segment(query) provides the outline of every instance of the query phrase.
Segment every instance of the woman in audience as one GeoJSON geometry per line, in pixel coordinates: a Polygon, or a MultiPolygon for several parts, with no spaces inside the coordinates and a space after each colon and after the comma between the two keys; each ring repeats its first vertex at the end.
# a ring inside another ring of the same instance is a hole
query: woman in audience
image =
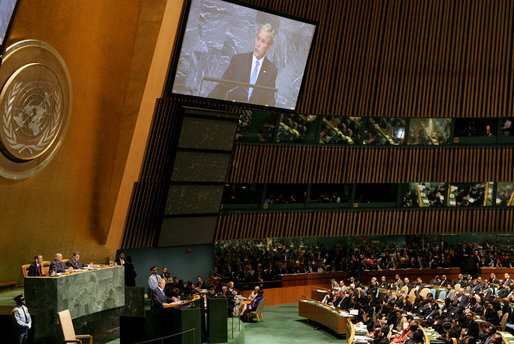
{"type": "Polygon", "coordinates": [[[260,302],[264,299],[263,296],[263,290],[259,290],[258,292],[258,296],[254,299],[248,304],[244,304],[241,313],[240,318],[245,319],[247,315],[251,312],[256,310],[260,302]]]}

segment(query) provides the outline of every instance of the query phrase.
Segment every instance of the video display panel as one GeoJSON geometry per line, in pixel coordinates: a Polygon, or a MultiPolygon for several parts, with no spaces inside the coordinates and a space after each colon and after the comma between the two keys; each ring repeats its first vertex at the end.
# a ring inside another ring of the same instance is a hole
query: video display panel
{"type": "Polygon", "coordinates": [[[314,24],[259,10],[230,2],[218,0],[192,0],[190,6],[176,72],[172,89],[172,93],[288,109],[295,110],[304,77],[304,73],[316,28],[314,24]]]}

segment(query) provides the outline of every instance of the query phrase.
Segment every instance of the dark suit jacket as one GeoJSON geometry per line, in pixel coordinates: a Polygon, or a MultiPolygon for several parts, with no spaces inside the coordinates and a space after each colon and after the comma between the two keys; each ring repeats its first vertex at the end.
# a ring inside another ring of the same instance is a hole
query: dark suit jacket
{"type": "Polygon", "coordinates": [[[478,337],[480,331],[478,323],[474,320],[473,319],[469,320],[466,319],[463,323],[462,326],[463,328],[467,328],[469,332],[470,335],[476,338],[477,337],[478,337]]]}
{"type": "Polygon", "coordinates": [[[164,291],[157,287],[152,291],[151,308],[154,309],[162,308],[163,307],[163,303],[168,303],[172,302],[172,299],[168,297],[164,294],[164,291]]]}
{"type": "Polygon", "coordinates": [[[342,297],[337,297],[335,301],[333,303],[334,306],[340,309],[347,310],[349,309],[350,305],[350,298],[348,297],[340,298],[342,297]]]}
{"type": "MultiPolygon", "coordinates": [[[[225,94],[227,100],[264,105],[275,106],[275,92],[271,91],[254,88],[248,101],[248,94],[249,88],[235,85],[219,83],[209,95],[210,98],[225,99],[225,94]]],[[[237,81],[245,83],[249,83],[250,79],[252,64],[252,58],[253,52],[236,55],[232,58],[228,68],[223,74],[222,79],[237,81]]],[[[277,74],[277,69],[275,65],[265,57],[256,82],[256,85],[275,87],[275,82],[277,74]]]]}
{"type": "Polygon", "coordinates": [[[51,262],[50,266],[49,271],[54,271],[58,273],[61,273],[66,271],[67,267],[65,263],[61,261],[57,261],[55,260],[51,262]]]}
{"type": "Polygon", "coordinates": [[[35,262],[33,262],[30,266],[28,270],[28,276],[43,276],[42,267],[41,264],[38,268],[35,262]]]}
{"type": "MultiPolygon", "coordinates": [[[[470,301],[470,297],[468,295],[464,294],[463,294],[461,298],[460,297],[459,305],[461,305],[465,307],[468,305],[470,301]]],[[[457,299],[459,298],[458,296],[457,299]]]]}
{"type": "Polygon", "coordinates": [[[66,264],[66,266],[71,267],[74,269],[80,269],[84,267],[84,265],[80,260],[76,262],[72,259],[70,259],[66,264]]]}

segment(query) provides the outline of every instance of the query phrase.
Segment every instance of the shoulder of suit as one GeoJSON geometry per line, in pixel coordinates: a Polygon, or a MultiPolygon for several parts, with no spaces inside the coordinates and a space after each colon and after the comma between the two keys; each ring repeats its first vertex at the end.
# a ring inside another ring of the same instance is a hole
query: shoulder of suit
{"type": "Polygon", "coordinates": [[[270,61],[266,56],[264,59],[264,61],[263,65],[266,64],[266,68],[269,70],[275,70],[276,72],[277,68],[274,63],[270,61]]]}
{"type": "Polygon", "coordinates": [[[237,54],[232,57],[232,60],[237,61],[245,61],[250,60],[251,62],[253,52],[248,52],[250,53],[243,53],[237,54]]]}

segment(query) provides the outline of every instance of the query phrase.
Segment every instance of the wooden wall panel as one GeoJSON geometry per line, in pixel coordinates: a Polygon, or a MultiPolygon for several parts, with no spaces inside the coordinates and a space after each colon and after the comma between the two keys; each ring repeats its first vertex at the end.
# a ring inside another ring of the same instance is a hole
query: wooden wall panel
{"type": "Polygon", "coordinates": [[[240,213],[223,213],[219,216],[216,240],[261,239],[271,237],[279,237],[283,238],[315,236],[362,236],[385,235],[407,235],[439,233],[443,234],[456,233],[474,233],[485,232],[514,233],[514,209],[504,209],[483,208],[479,209],[419,209],[343,210],[335,211],[324,210],[316,211],[301,211],[277,212],[273,211],[240,213]]]}
{"type": "Polygon", "coordinates": [[[508,0],[493,1],[475,0],[469,2],[436,0],[398,0],[294,1],[245,0],[248,2],[319,22],[317,38],[313,46],[312,57],[307,69],[305,89],[299,103],[299,112],[328,114],[395,116],[459,116],[469,117],[504,116],[513,114],[512,98],[509,93],[512,88],[513,21],[514,3],[508,0]]]}
{"type": "Polygon", "coordinates": [[[514,177],[513,146],[476,147],[342,147],[287,145],[235,144],[234,149],[234,158],[227,177],[227,183],[391,183],[414,182],[483,182],[512,181],[514,177]]]}

